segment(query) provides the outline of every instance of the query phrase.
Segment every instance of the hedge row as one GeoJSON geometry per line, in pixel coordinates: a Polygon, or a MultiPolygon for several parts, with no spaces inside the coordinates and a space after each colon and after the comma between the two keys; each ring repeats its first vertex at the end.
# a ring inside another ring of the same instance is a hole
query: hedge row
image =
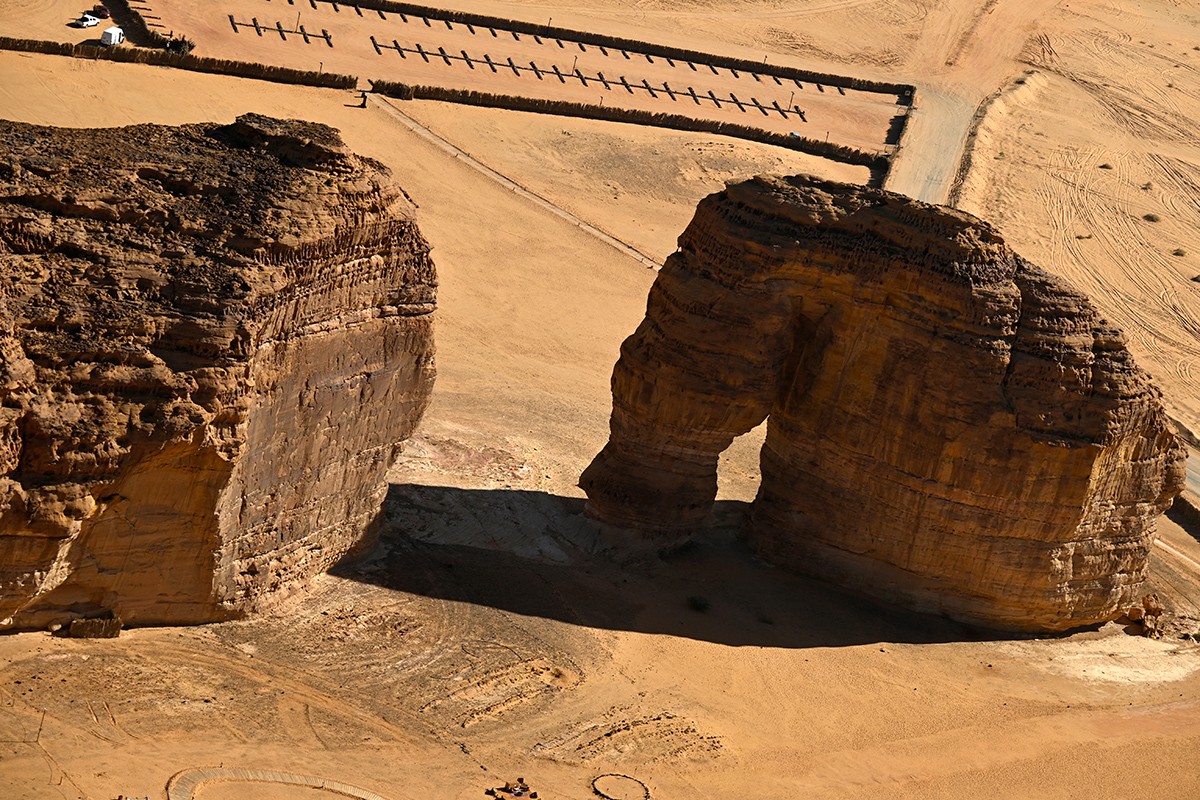
{"type": "Polygon", "coordinates": [[[300,70],[254,63],[187,55],[158,50],[130,47],[109,47],[12,38],[0,36],[0,49],[40,53],[173,67],[199,72],[220,74],[278,82],[326,88],[353,89],[358,84],[355,76],[300,70]]]}
{"type": "Polygon", "coordinates": [[[625,50],[688,62],[750,72],[823,85],[896,95],[906,101],[915,87],[910,84],[879,81],[816,72],[783,66],[767,65],[758,61],[717,55],[676,47],[654,44],[632,39],[554,27],[523,21],[418,5],[390,0],[352,0],[344,5],[380,11],[444,20],[488,28],[496,28],[549,38],[567,39],[576,42],[625,50]]]}
{"type": "Polygon", "coordinates": [[[166,49],[171,47],[172,39],[157,31],[151,30],[141,13],[132,8],[127,0],[108,0],[108,6],[114,11],[122,25],[126,37],[141,45],[166,49]]]}
{"type": "Polygon", "coordinates": [[[371,80],[372,91],[402,100],[425,99],[575,117],[580,117],[726,135],[791,149],[845,163],[868,167],[874,170],[887,170],[888,155],[865,151],[824,141],[772,132],[749,126],[664,113],[572,102],[549,100],[440,87],[413,85],[380,80],[371,80]]]}

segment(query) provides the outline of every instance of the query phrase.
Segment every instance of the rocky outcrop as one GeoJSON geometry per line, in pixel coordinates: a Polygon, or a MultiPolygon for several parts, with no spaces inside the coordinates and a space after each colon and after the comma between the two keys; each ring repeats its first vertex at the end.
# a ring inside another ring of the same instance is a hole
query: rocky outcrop
{"type": "Polygon", "coordinates": [[[0,272],[3,278],[0,389],[0,628],[28,628],[86,618],[110,618],[133,624],[201,622],[241,615],[329,566],[361,541],[381,508],[387,468],[426,407],[434,376],[431,320],[437,284],[427,245],[414,223],[414,206],[381,164],[351,154],[331,127],[247,115],[232,124],[74,131],[0,122],[0,272]]]}
{"type": "Polygon", "coordinates": [[[1133,361],[1118,331],[1102,319],[1086,297],[1012,252],[992,228],[966,214],[873,190],[796,177],[755,179],[706,198],[650,292],[646,320],[624,344],[612,380],[614,398],[610,441],[581,477],[592,516],[669,541],[703,523],[714,497],[717,456],[733,439],[769,417],[760,490],[750,513],[746,536],[770,560],[883,598],[1001,629],[1051,632],[1113,618],[1137,600],[1146,573],[1155,520],[1182,488],[1184,452],[1171,431],[1156,389],[1133,361]]]}

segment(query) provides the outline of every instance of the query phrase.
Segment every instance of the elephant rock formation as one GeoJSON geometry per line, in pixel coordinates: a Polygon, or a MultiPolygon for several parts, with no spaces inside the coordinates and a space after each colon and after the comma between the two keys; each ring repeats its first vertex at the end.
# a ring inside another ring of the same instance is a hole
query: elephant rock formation
{"type": "Polygon", "coordinates": [[[744,533],[753,547],[774,563],[849,586],[878,598],[1000,629],[1054,632],[1113,618],[1134,602],[1146,576],[1155,519],[1182,489],[1184,451],[1172,432],[1156,388],[1134,363],[1121,336],[1081,293],[1012,252],[991,227],[966,214],[875,190],[800,177],[759,177],[704,199],[650,292],[646,319],[623,346],[614,374],[610,441],[580,478],[592,517],[666,541],[702,524],[715,497],[717,456],[736,437],[769,418],[761,460],[761,485],[744,533]]]}
{"type": "Polygon", "coordinates": [[[248,115],[229,125],[73,130],[0,122],[0,536],[0,628],[26,628],[108,617],[129,624],[190,623],[241,616],[331,565],[363,538],[382,507],[386,471],[426,407],[434,378],[431,318],[436,296],[436,276],[410,201],[381,164],[350,154],[333,128],[248,115]]]}

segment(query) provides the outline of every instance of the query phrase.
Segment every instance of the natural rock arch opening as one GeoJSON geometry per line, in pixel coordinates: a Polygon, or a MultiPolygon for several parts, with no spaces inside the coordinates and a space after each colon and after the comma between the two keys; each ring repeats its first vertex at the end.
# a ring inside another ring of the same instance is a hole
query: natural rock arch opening
{"type": "Polygon", "coordinates": [[[705,199],[651,291],[646,319],[624,344],[614,374],[611,440],[581,477],[592,516],[659,537],[683,536],[706,518],[716,492],[716,457],[737,437],[769,417],[762,457],[762,484],[748,520],[747,539],[776,563],[852,586],[870,594],[1002,629],[1061,630],[1110,618],[1133,602],[1146,576],[1154,520],[1181,490],[1184,453],[1171,431],[1156,388],[1133,362],[1118,331],[1101,318],[1086,297],[1013,253],[990,227],[968,215],[873,190],[796,177],[755,179],[705,199]]]}

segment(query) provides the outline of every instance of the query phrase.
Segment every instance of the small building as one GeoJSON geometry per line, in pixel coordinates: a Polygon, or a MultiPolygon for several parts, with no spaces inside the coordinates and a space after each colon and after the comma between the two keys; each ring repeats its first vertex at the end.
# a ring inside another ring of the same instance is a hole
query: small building
{"type": "Polygon", "coordinates": [[[115,46],[120,44],[125,41],[125,37],[123,31],[120,27],[112,26],[103,31],[100,41],[102,45],[109,46],[115,46]]]}

